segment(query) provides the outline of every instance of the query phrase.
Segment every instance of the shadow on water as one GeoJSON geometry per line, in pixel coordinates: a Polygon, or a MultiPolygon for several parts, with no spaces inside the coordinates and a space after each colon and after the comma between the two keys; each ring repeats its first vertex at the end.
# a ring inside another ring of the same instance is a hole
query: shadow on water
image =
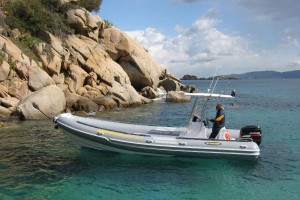
{"type": "Polygon", "coordinates": [[[22,122],[15,126],[1,129],[0,136],[0,174],[1,178],[0,181],[0,190],[4,189],[13,190],[20,190],[35,185],[57,181],[65,178],[72,174],[81,170],[85,166],[78,165],[74,156],[76,153],[71,145],[65,140],[65,136],[61,133],[53,129],[49,128],[50,123],[47,121],[28,121],[26,122],[22,122]]]}
{"type": "Polygon", "coordinates": [[[252,167],[257,163],[256,161],[242,160],[239,161],[235,160],[217,159],[195,158],[173,157],[150,156],[140,155],[123,154],[105,151],[100,151],[92,149],[86,148],[82,148],[77,158],[80,162],[86,163],[90,166],[98,167],[117,166],[117,167],[124,166],[128,167],[129,166],[142,169],[149,169],[153,168],[162,169],[176,166],[179,170],[181,168],[185,169],[195,167],[210,167],[214,168],[214,165],[216,168],[225,164],[234,165],[238,164],[240,166],[242,165],[252,167]]]}
{"type": "Polygon", "coordinates": [[[184,182],[190,183],[194,176],[198,183],[201,180],[211,180],[211,175],[215,173],[223,173],[227,170],[230,171],[234,170],[236,176],[245,174],[258,164],[256,161],[236,160],[209,159],[193,158],[171,157],[144,156],[140,155],[131,155],[107,152],[103,151],[104,152],[86,148],[82,148],[77,158],[77,162],[86,164],[86,168],[81,172],[84,173],[86,169],[90,174],[90,170],[94,171],[95,170],[99,172],[94,174],[105,174],[111,178],[115,178],[116,175],[120,175],[123,177],[137,177],[137,181],[139,174],[143,176],[145,182],[145,174],[152,177],[157,177],[158,180],[165,179],[163,180],[174,179],[180,179],[184,182]]]}

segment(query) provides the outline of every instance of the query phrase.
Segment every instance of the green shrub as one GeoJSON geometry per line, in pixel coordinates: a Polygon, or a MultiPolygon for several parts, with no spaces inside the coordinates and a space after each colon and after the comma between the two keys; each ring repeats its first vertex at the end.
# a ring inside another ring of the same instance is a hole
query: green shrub
{"type": "Polygon", "coordinates": [[[12,61],[9,65],[10,67],[10,71],[16,71],[17,65],[16,66],[16,61],[12,61]]]}
{"type": "Polygon", "coordinates": [[[104,20],[104,28],[109,28],[113,26],[113,23],[109,22],[108,20],[104,20]]]}
{"type": "Polygon", "coordinates": [[[100,9],[101,3],[102,5],[102,0],[78,0],[78,5],[81,7],[83,7],[89,11],[99,11],[100,9]]]}
{"type": "Polygon", "coordinates": [[[39,31],[42,30],[48,31],[56,35],[62,35],[71,32],[71,30],[67,23],[63,12],[58,12],[60,7],[62,10],[63,8],[58,6],[59,4],[55,5],[55,2],[58,2],[58,0],[50,0],[45,4],[46,0],[31,0],[29,1],[17,0],[14,1],[5,1],[4,5],[4,9],[7,13],[7,17],[5,18],[5,22],[12,28],[18,28],[21,32],[25,32],[30,31],[34,35],[38,35],[39,31]]]}
{"type": "MultiPolygon", "coordinates": [[[[3,27],[5,26],[5,22],[4,17],[3,15],[2,17],[0,13],[0,26],[3,27]]],[[[1,9],[0,11],[1,13],[1,9]]]]}
{"type": "Polygon", "coordinates": [[[0,54],[0,65],[2,65],[5,57],[4,56],[2,52],[0,54]]]}
{"type": "Polygon", "coordinates": [[[31,46],[32,48],[32,45],[42,42],[43,41],[38,38],[33,36],[29,33],[24,33],[26,34],[21,35],[18,39],[10,38],[11,41],[22,50],[23,53],[31,59],[38,61],[39,59],[32,51],[31,46]]]}
{"type": "Polygon", "coordinates": [[[22,46],[27,47],[29,47],[35,44],[42,42],[39,38],[33,36],[28,33],[24,33],[26,34],[21,35],[19,39],[19,40],[22,45],[22,46]]]}
{"type": "Polygon", "coordinates": [[[59,0],[8,0],[4,2],[4,9],[6,13],[5,23],[12,28],[18,28],[21,32],[25,32],[30,31],[33,35],[37,36],[40,30],[44,30],[49,32],[55,35],[62,36],[74,32],[74,31],[67,22],[65,14],[66,14],[67,10],[82,7],[86,8],[89,11],[99,11],[102,0],[78,0],[78,5],[68,3],[61,5],[59,0]]]}
{"type": "Polygon", "coordinates": [[[52,12],[61,13],[65,13],[70,9],[80,8],[79,7],[79,6],[75,4],[69,3],[64,4],[62,5],[60,4],[60,0],[41,0],[41,3],[45,6],[52,12]]]}

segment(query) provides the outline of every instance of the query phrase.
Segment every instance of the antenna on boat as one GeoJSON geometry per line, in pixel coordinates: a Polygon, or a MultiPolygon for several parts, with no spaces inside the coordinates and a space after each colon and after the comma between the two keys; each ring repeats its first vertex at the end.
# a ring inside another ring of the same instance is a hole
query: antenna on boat
{"type": "MultiPolygon", "coordinates": [[[[209,87],[207,90],[208,95],[209,94],[213,94],[214,91],[218,82],[219,78],[218,76],[215,83],[214,82],[218,69],[218,67],[217,67],[209,87]]],[[[196,99],[193,106],[191,114],[188,125],[189,128],[193,120],[195,113],[196,107],[197,109],[197,105],[199,98],[200,97],[196,97],[196,99]]],[[[203,121],[204,119],[203,120],[204,115],[208,102],[210,98],[211,97],[207,96],[206,100],[202,108],[199,118],[203,121]]],[[[201,125],[202,127],[202,124],[201,125]]]]}
{"type": "Polygon", "coordinates": [[[218,76],[214,86],[212,91],[211,92],[212,95],[214,91],[219,79],[219,78],[218,76]]]}
{"type": "MultiPolygon", "coordinates": [[[[214,74],[212,78],[212,80],[207,92],[209,93],[210,92],[215,78],[218,70],[218,67],[217,67],[214,74]]],[[[215,85],[214,88],[216,85],[215,83],[215,85]]],[[[211,91],[211,93],[212,93],[212,92],[211,91]]]]}
{"type": "MultiPolygon", "coordinates": [[[[216,69],[213,77],[209,88],[207,92],[208,93],[213,94],[214,91],[218,82],[219,78],[218,76],[215,82],[215,84],[214,82],[216,75],[219,68],[217,67],[216,69]],[[213,82],[214,83],[214,87],[213,84],[213,82]],[[213,86],[213,89],[212,87],[213,86]]],[[[200,116],[201,120],[203,120],[204,114],[205,111],[209,100],[209,97],[207,97],[201,112],[200,116]]]]}

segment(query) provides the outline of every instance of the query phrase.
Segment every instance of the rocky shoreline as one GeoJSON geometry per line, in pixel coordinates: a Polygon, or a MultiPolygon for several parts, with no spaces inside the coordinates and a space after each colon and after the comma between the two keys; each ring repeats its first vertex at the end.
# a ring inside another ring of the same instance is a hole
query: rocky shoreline
{"type": "MultiPolygon", "coordinates": [[[[193,86],[186,86],[181,83],[179,78],[175,77],[167,70],[158,65],[149,55],[145,49],[120,30],[112,26],[107,26],[106,22],[99,17],[93,15],[83,8],[70,10],[66,13],[67,21],[75,28],[75,33],[59,37],[54,35],[47,31],[40,30],[39,41],[30,46],[31,57],[18,46],[16,41],[26,37],[28,33],[22,33],[17,29],[10,29],[6,27],[0,27],[0,47],[1,51],[0,58],[0,118],[6,118],[16,116],[23,119],[44,119],[51,118],[62,112],[70,112],[83,111],[87,113],[100,111],[106,109],[151,103],[153,99],[159,96],[157,88],[169,92],[176,93],[168,95],[172,102],[188,101],[189,99],[180,94],[181,91],[192,92],[198,90],[193,86]]],[[[2,10],[1,15],[5,17],[2,10]]]]}

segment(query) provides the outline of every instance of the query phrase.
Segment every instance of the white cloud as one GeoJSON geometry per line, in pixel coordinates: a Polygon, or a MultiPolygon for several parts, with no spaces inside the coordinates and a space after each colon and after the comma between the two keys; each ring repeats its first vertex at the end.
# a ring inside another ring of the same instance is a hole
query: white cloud
{"type": "Polygon", "coordinates": [[[292,66],[297,68],[300,69],[300,58],[298,58],[298,59],[291,62],[291,64],[292,66]]]}
{"type": "Polygon", "coordinates": [[[186,3],[193,3],[202,2],[206,0],[173,0],[173,3],[179,4],[186,3]]]}
{"type": "Polygon", "coordinates": [[[286,28],[283,32],[283,40],[281,45],[280,43],[280,47],[286,47],[284,48],[293,47],[300,47],[300,31],[294,29],[286,28]]]}
{"type": "Polygon", "coordinates": [[[205,12],[203,16],[208,17],[217,17],[219,15],[219,11],[218,10],[214,8],[210,8],[206,13],[205,12]]]}
{"type": "Polygon", "coordinates": [[[204,31],[209,30],[214,28],[219,21],[213,18],[201,17],[201,18],[197,20],[192,24],[192,29],[191,27],[192,32],[194,30],[204,31]]]}
{"type": "Polygon", "coordinates": [[[230,57],[236,57],[241,56],[247,52],[247,41],[241,37],[236,35],[228,34],[218,30],[217,26],[221,21],[212,18],[202,17],[197,20],[189,27],[184,27],[177,25],[175,28],[178,34],[176,37],[168,37],[159,32],[157,29],[152,28],[148,28],[144,30],[125,32],[136,41],[146,48],[149,52],[159,64],[170,69],[174,73],[180,76],[186,73],[188,68],[199,72],[196,74],[201,74],[202,69],[215,70],[216,65],[221,65],[222,61],[229,60],[230,57]]]}
{"type": "Polygon", "coordinates": [[[257,41],[252,43],[247,39],[239,35],[232,33],[226,33],[217,27],[222,21],[204,16],[202,16],[188,27],[176,25],[175,29],[177,36],[169,37],[154,28],[146,28],[145,30],[131,31],[126,33],[147,49],[157,63],[164,67],[168,68],[171,72],[180,77],[186,74],[193,74],[199,77],[205,77],[212,76],[217,68],[219,68],[218,74],[242,73],[251,71],[272,70],[283,71],[296,69],[300,67],[300,61],[297,54],[287,51],[287,48],[296,47],[300,47],[300,33],[293,29],[285,29],[283,33],[284,37],[283,42],[278,48],[265,50],[256,48],[255,44],[257,41]]]}

